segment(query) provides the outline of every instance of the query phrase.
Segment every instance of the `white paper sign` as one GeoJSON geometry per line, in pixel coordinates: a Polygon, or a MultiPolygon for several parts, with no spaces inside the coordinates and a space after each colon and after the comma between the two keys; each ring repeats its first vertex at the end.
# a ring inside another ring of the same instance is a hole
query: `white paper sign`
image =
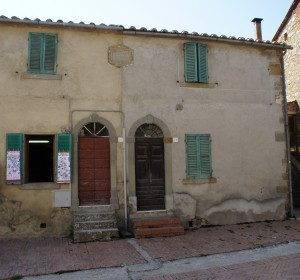
{"type": "Polygon", "coordinates": [[[58,152],[57,174],[57,183],[69,183],[71,178],[70,159],[69,152],[58,152]]]}
{"type": "Polygon", "coordinates": [[[6,176],[6,180],[8,183],[13,182],[20,182],[21,180],[21,170],[20,159],[20,151],[7,151],[7,157],[6,176]]]}

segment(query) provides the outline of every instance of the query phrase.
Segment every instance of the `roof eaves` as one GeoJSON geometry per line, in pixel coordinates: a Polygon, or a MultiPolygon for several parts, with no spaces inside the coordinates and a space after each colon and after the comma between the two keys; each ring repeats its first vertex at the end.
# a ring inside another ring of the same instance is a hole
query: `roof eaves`
{"type": "Polygon", "coordinates": [[[274,42],[269,41],[255,40],[251,38],[238,37],[230,36],[229,37],[224,35],[219,36],[215,34],[208,35],[207,33],[198,34],[197,32],[190,33],[186,31],[180,33],[176,30],[170,31],[170,32],[164,29],[158,32],[156,28],[148,30],[143,27],[137,30],[133,25],[128,29],[124,29],[123,33],[124,35],[141,36],[164,37],[183,39],[197,39],[211,41],[215,41],[231,43],[235,43],[267,47],[273,48],[288,49],[292,49],[292,47],[284,43],[274,42]]]}
{"type": "Polygon", "coordinates": [[[98,25],[92,22],[89,24],[83,23],[85,22],[75,23],[71,21],[69,22],[64,22],[61,20],[59,20],[55,22],[50,19],[43,21],[37,18],[33,20],[32,20],[28,18],[21,19],[16,17],[8,18],[2,15],[1,17],[0,15],[0,22],[7,23],[20,24],[37,25],[41,26],[58,27],[80,28],[96,29],[113,30],[120,30],[120,31],[124,29],[124,27],[120,25],[106,25],[102,23],[98,25]]]}

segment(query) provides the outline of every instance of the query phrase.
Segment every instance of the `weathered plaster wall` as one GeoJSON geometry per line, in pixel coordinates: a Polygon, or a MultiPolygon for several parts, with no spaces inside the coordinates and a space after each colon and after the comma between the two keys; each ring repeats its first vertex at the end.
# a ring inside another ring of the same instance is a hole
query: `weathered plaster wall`
{"type": "Polygon", "coordinates": [[[293,47],[293,50],[288,50],[284,57],[285,70],[286,86],[287,96],[288,102],[296,100],[299,102],[300,100],[300,79],[299,75],[300,71],[300,62],[299,64],[300,58],[300,3],[297,7],[291,17],[282,31],[279,37],[278,41],[284,42],[293,47]]]}
{"type": "MultiPolygon", "coordinates": [[[[178,137],[178,143],[172,143],[171,155],[172,161],[164,164],[173,166],[171,179],[176,211],[186,222],[196,217],[205,219],[212,224],[220,224],[284,218],[287,183],[285,179],[286,168],[281,83],[279,62],[275,51],[239,45],[210,42],[200,42],[208,45],[209,86],[199,86],[184,83],[183,68],[183,41],[165,38],[157,38],[126,36],[123,43],[134,50],[134,63],[123,69],[123,106],[126,117],[126,127],[127,131],[139,119],[150,114],[167,125],[173,137],[178,137]],[[210,133],[212,138],[212,162],[214,182],[185,181],[185,149],[184,136],[189,133],[210,133]]],[[[134,179],[129,177],[129,186],[134,192],[134,179]]],[[[133,160],[128,167],[133,169],[133,160]]]]}
{"type": "MultiPolygon", "coordinates": [[[[18,236],[22,234],[28,236],[51,235],[55,233],[62,236],[67,232],[58,225],[62,219],[68,227],[72,222],[71,215],[68,209],[52,208],[52,191],[56,189],[70,189],[70,185],[60,185],[52,183],[42,184],[5,185],[5,141],[6,133],[40,134],[54,134],[72,131],[73,127],[83,119],[89,118],[95,111],[113,111],[120,110],[121,102],[121,73],[120,69],[108,63],[108,50],[109,46],[122,43],[122,38],[119,34],[96,31],[92,32],[80,29],[55,28],[20,25],[0,25],[0,65],[0,90],[0,112],[3,117],[0,126],[0,185],[1,200],[0,206],[3,210],[1,216],[6,221],[1,228],[0,236],[18,236]],[[58,44],[57,73],[63,78],[54,80],[46,78],[36,79],[23,77],[27,70],[28,48],[28,32],[58,33],[58,44]],[[40,229],[40,223],[47,223],[47,229],[40,229]],[[13,213],[6,217],[6,212],[13,213]],[[24,231],[25,224],[27,229],[24,231]]],[[[118,136],[122,136],[122,119],[120,113],[96,112],[100,116],[108,120],[114,127],[118,136]]],[[[118,144],[115,161],[117,162],[117,182],[122,182],[122,147],[118,144]]],[[[73,169],[73,175],[77,177],[77,170],[73,169]]],[[[75,145],[72,149],[78,149],[75,145]]]]}

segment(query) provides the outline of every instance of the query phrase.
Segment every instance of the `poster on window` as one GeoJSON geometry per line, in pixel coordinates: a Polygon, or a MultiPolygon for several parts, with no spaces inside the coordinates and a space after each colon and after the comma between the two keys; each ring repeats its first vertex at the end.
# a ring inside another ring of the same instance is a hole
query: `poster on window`
{"type": "Polygon", "coordinates": [[[69,152],[58,152],[57,173],[57,183],[70,183],[71,174],[70,163],[70,157],[69,152]]]}
{"type": "Polygon", "coordinates": [[[9,183],[14,183],[21,182],[21,164],[20,151],[7,151],[7,155],[6,178],[6,182],[9,183]]]}

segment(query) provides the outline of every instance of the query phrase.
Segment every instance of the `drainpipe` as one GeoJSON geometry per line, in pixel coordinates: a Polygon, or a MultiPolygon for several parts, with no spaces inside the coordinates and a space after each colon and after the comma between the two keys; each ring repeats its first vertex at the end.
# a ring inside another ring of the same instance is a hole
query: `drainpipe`
{"type": "Polygon", "coordinates": [[[287,158],[288,178],[289,197],[290,201],[290,217],[294,217],[293,200],[292,181],[291,170],[291,166],[290,145],[289,129],[288,120],[288,116],[287,101],[286,92],[285,75],[284,60],[283,58],[286,53],[286,49],[280,58],[281,67],[282,71],[282,88],[283,92],[284,110],[284,116],[285,134],[286,140],[287,158]]]}

